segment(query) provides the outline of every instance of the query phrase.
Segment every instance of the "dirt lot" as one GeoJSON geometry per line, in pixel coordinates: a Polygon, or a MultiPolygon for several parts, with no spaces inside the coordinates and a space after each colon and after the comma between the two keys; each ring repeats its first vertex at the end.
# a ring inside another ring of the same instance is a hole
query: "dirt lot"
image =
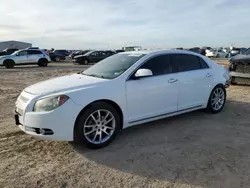
{"type": "Polygon", "coordinates": [[[64,142],[40,141],[23,133],[15,126],[12,112],[16,98],[23,88],[33,83],[57,76],[79,71],[85,67],[62,64],[54,65],[44,68],[34,66],[20,67],[11,70],[7,70],[0,67],[0,181],[0,187],[98,187],[162,187],[177,188],[206,187],[216,188],[222,187],[229,188],[250,187],[250,87],[242,86],[233,86],[228,89],[228,101],[223,112],[213,115],[199,111],[131,128],[123,131],[111,145],[100,150],[91,150],[64,142]]]}

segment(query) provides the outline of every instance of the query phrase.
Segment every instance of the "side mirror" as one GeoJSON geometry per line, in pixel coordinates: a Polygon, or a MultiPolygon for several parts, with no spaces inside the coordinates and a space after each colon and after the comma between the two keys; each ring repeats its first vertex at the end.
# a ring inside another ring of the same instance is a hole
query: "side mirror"
{"type": "Polygon", "coordinates": [[[138,69],[134,76],[136,78],[146,77],[153,76],[153,74],[151,70],[149,69],[138,69]]]}
{"type": "Polygon", "coordinates": [[[16,53],[16,57],[17,56],[20,54],[16,53]]]}

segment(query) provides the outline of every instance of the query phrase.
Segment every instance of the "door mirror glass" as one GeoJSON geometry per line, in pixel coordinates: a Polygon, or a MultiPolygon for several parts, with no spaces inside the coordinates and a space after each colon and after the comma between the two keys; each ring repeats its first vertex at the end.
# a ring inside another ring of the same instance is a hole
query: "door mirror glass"
{"type": "Polygon", "coordinates": [[[136,73],[135,74],[135,78],[147,77],[152,76],[153,76],[153,74],[151,70],[149,69],[138,69],[136,73]]]}

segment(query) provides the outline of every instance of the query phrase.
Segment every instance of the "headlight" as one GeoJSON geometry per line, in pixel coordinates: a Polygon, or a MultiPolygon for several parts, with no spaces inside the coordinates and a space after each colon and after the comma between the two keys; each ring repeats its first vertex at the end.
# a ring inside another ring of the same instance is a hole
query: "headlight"
{"type": "Polygon", "coordinates": [[[65,103],[69,98],[69,97],[65,95],[61,95],[59,96],[53,97],[42,99],[37,101],[34,106],[33,111],[38,112],[51,111],[65,103]]]}

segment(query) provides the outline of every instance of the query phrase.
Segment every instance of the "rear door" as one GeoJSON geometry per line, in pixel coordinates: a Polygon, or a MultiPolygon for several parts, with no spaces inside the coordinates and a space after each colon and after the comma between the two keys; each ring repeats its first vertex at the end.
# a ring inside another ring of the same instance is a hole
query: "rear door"
{"type": "Polygon", "coordinates": [[[29,50],[27,51],[28,53],[28,63],[38,63],[39,59],[43,57],[43,53],[41,51],[37,50],[29,50]]]}
{"type": "Polygon", "coordinates": [[[210,69],[206,62],[201,58],[197,56],[189,54],[172,54],[172,62],[176,69],[178,73],[179,91],[179,95],[178,110],[182,110],[194,108],[204,105],[207,101],[210,94],[210,85],[213,79],[213,74],[212,69],[210,69]]]}

